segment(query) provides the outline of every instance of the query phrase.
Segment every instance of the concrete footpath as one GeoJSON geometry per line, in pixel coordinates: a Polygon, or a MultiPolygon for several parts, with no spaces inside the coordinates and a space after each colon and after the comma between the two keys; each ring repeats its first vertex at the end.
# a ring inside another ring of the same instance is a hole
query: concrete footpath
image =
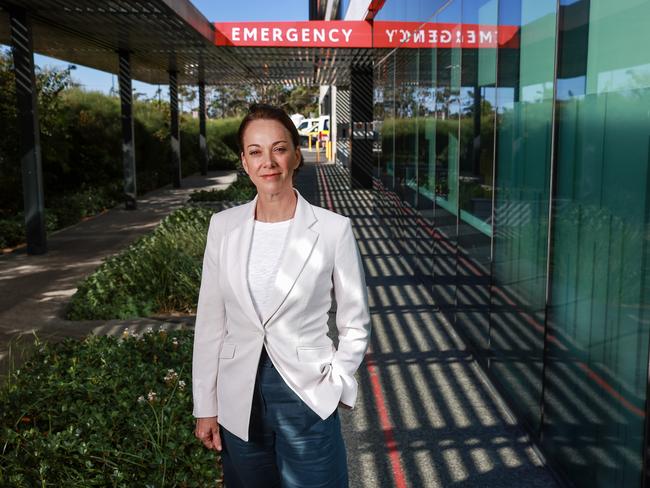
{"type": "MultiPolygon", "coordinates": [[[[557,484],[528,438],[509,411],[505,403],[486,378],[462,340],[442,314],[436,312],[429,290],[417,279],[407,261],[401,256],[396,242],[381,216],[392,214],[372,190],[350,190],[350,173],[336,165],[322,165],[315,168],[317,175],[310,180],[318,183],[315,204],[335,211],[351,218],[364,263],[372,322],[371,347],[358,371],[359,393],[354,410],[340,411],[347,452],[351,487],[374,488],[404,487],[421,488],[463,487],[490,488],[555,488],[557,484]]],[[[335,311],[330,318],[330,328],[335,327],[335,311]]]]}

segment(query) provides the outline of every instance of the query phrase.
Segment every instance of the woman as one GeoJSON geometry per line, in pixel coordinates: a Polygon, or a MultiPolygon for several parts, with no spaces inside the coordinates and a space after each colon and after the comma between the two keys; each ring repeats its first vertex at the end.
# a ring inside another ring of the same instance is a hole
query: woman
{"type": "Polygon", "coordinates": [[[209,227],[197,310],[192,369],[194,406],[193,415],[197,418],[195,434],[207,448],[221,451],[226,488],[313,487],[348,487],[348,478],[345,447],[341,433],[338,407],[354,408],[358,386],[354,376],[367,350],[370,332],[367,292],[362,263],[349,218],[309,204],[293,186],[293,177],[303,162],[297,130],[284,110],[267,105],[254,105],[241,123],[238,134],[242,165],[258,191],[251,202],[213,214],[209,227]],[[338,349],[327,335],[332,291],[337,303],[338,349]]]}

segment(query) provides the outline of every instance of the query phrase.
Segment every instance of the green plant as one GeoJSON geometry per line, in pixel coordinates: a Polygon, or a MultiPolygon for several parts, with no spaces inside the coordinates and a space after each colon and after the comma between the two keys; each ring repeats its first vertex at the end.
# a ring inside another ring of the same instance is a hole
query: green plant
{"type": "Polygon", "coordinates": [[[239,160],[238,156],[222,141],[217,139],[209,143],[209,157],[208,170],[228,170],[237,169],[239,160]]]}
{"type": "Polygon", "coordinates": [[[193,434],[192,402],[190,369],[193,339],[193,330],[166,331],[150,329],[140,336],[125,329],[121,337],[91,335],[83,340],[66,339],[54,344],[34,340],[33,353],[20,368],[11,372],[0,393],[0,486],[24,487],[43,486],[164,486],[186,487],[215,486],[221,474],[218,454],[203,447],[193,434]]]}
{"type": "Polygon", "coordinates": [[[149,316],[156,313],[182,312],[189,313],[195,310],[200,283],[201,266],[210,218],[213,212],[206,208],[186,207],[175,211],[164,219],[152,233],[137,240],[122,253],[107,259],[95,272],[82,282],[72,298],[67,311],[67,318],[71,320],[126,318],[149,316]]]}
{"type": "Polygon", "coordinates": [[[0,248],[12,247],[25,241],[25,222],[18,218],[12,218],[10,219],[0,219],[0,248]]]}

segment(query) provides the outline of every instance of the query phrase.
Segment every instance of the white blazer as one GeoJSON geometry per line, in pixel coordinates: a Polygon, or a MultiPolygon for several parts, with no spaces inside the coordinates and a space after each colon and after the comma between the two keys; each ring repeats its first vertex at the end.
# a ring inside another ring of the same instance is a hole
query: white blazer
{"type": "Polygon", "coordinates": [[[248,252],[251,244],[257,195],[251,202],[216,213],[211,217],[204,257],[194,336],[192,365],[193,417],[217,417],[220,425],[247,442],[253,394],[260,355],[264,344],[277,370],[290,388],[324,420],[338,407],[339,401],[353,408],[357,397],[358,385],[354,376],[368,348],[371,328],[366,285],[362,262],[349,218],[310,204],[294,187],[298,201],[286,246],[272,292],[270,314],[260,321],[253,304],[247,281],[248,252]],[[338,350],[326,333],[333,290],[337,302],[336,323],[339,335],[338,350]]]}

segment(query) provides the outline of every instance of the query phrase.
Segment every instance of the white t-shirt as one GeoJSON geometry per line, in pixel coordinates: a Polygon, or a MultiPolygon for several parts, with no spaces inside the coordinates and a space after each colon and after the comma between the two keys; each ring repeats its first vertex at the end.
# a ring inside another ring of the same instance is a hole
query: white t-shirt
{"type": "Polygon", "coordinates": [[[289,228],[294,219],[277,222],[264,222],[255,220],[251,245],[249,252],[248,271],[248,284],[256,311],[261,320],[268,314],[270,305],[269,301],[272,289],[284,249],[289,228]]]}

